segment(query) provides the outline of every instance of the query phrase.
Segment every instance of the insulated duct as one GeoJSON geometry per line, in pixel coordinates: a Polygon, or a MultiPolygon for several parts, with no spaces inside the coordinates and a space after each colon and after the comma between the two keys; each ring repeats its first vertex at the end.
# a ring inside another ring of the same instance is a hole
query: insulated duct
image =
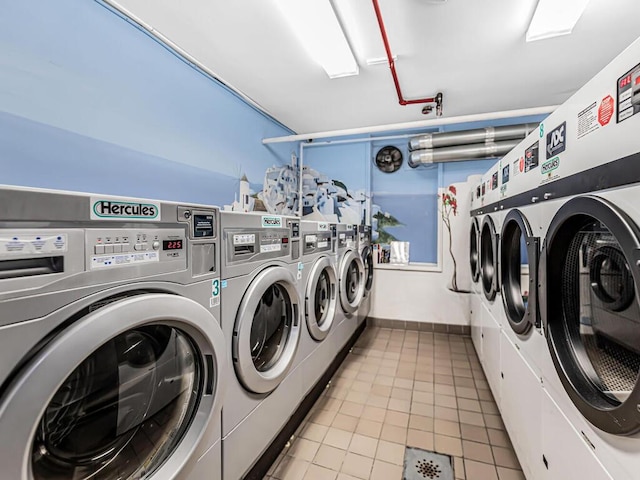
{"type": "Polygon", "coordinates": [[[408,162],[409,166],[414,168],[422,164],[428,164],[442,162],[461,161],[473,159],[493,158],[503,156],[520,143],[521,139],[515,139],[496,142],[491,142],[484,144],[458,145],[433,149],[424,149],[411,152],[408,162]]]}
{"type": "Polygon", "coordinates": [[[453,132],[439,132],[426,134],[415,137],[410,140],[409,147],[410,150],[428,149],[461,145],[487,143],[497,142],[505,140],[517,139],[522,140],[532,131],[538,126],[531,123],[507,126],[491,127],[453,132]]]}

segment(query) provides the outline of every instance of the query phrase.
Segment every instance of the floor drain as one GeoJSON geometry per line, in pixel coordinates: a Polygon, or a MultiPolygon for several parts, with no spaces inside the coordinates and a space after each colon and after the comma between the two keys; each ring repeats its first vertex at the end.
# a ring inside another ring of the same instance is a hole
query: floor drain
{"type": "Polygon", "coordinates": [[[454,475],[451,456],[441,454],[412,447],[407,447],[405,451],[403,480],[454,480],[454,475]]]}

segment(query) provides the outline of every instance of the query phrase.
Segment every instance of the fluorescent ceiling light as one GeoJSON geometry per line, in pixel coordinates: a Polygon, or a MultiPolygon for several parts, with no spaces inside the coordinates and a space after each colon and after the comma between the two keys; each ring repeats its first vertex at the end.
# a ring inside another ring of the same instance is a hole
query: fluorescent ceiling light
{"type": "Polygon", "coordinates": [[[335,78],[359,74],[358,65],[352,52],[332,6],[330,0],[275,0],[285,18],[310,56],[322,66],[330,78],[335,78]]]}
{"type": "Polygon", "coordinates": [[[529,42],[563,35],[570,34],[588,4],[589,0],[539,0],[532,20],[526,34],[526,41],[529,42]]]}

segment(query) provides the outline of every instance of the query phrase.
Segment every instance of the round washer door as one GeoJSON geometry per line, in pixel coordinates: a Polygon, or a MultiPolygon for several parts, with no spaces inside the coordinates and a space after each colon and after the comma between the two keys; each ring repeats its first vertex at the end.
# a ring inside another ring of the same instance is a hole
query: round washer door
{"type": "Polygon", "coordinates": [[[233,342],[233,358],[237,377],[246,389],[255,393],[267,393],[273,391],[284,379],[292,366],[300,335],[300,301],[296,286],[296,278],[290,270],[279,266],[271,266],[260,272],[249,285],[237,313],[234,329],[233,342]]]}
{"type": "Polygon", "coordinates": [[[365,280],[364,289],[364,295],[368,294],[371,290],[373,285],[374,277],[373,252],[373,250],[370,245],[365,245],[362,250],[361,255],[364,266],[364,276],[365,280]]]}
{"type": "Polygon", "coordinates": [[[532,236],[531,228],[527,220],[519,210],[515,209],[509,212],[505,219],[500,237],[500,260],[502,297],[507,319],[513,331],[524,336],[537,322],[537,287],[539,248],[539,239],[532,236]]]}
{"type": "Polygon", "coordinates": [[[479,242],[479,235],[480,235],[478,222],[476,218],[472,218],[471,222],[470,235],[470,265],[473,283],[478,282],[480,277],[479,242]]]}
{"type": "Polygon", "coordinates": [[[321,257],[315,262],[309,275],[306,287],[305,312],[307,327],[311,337],[318,341],[324,340],[327,336],[333,324],[335,316],[337,304],[337,288],[338,282],[336,273],[331,261],[328,257],[321,257]]]}
{"type": "Polygon", "coordinates": [[[363,298],[365,285],[364,276],[364,265],[360,256],[354,250],[349,250],[344,255],[340,264],[340,270],[339,274],[340,282],[340,298],[343,311],[348,314],[354,313],[358,308],[363,298]]]}
{"type": "Polygon", "coordinates": [[[549,227],[544,250],[546,254],[542,283],[546,304],[542,310],[548,344],[555,367],[562,383],[570,398],[587,420],[600,429],[613,434],[628,435],[640,431],[640,385],[638,381],[640,370],[640,306],[637,287],[640,283],[640,230],[626,214],[607,201],[594,196],[572,198],[558,210],[549,227]]]}
{"type": "Polygon", "coordinates": [[[486,215],[482,223],[480,239],[480,271],[481,275],[483,292],[486,298],[490,301],[494,300],[498,289],[497,252],[498,244],[498,240],[495,228],[494,223],[489,216],[486,215]]]}
{"type": "Polygon", "coordinates": [[[4,477],[19,480],[42,480],[54,478],[96,480],[174,478],[193,455],[210,421],[218,421],[221,405],[223,372],[227,369],[224,339],[217,320],[202,305],[174,294],[143,294],[108,299],[81,313],[78,319],[47,343],[19,373],[7,390],[0,405],[0,432],[10,432],[10,441],[4,441],[0,455],[4,477]]]}

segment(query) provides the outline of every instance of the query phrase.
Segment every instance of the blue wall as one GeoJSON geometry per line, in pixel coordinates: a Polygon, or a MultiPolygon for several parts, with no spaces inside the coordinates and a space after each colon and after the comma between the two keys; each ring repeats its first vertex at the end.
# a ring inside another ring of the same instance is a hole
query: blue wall
{"type": "Polygon", "coordinates": [[[241,175],[246,174],[252,185],[262,185],[265,168],[289,162],[293,145],[262,146],[262,138],[290,134],[289,130],[250,106],[226,88],[186,63],[173,52],[98,1],[60,0],[53,2],[22,0],[4,3],[0,23],[0,183],[199,202],[220,205],[233,202],[241,175]]]}

